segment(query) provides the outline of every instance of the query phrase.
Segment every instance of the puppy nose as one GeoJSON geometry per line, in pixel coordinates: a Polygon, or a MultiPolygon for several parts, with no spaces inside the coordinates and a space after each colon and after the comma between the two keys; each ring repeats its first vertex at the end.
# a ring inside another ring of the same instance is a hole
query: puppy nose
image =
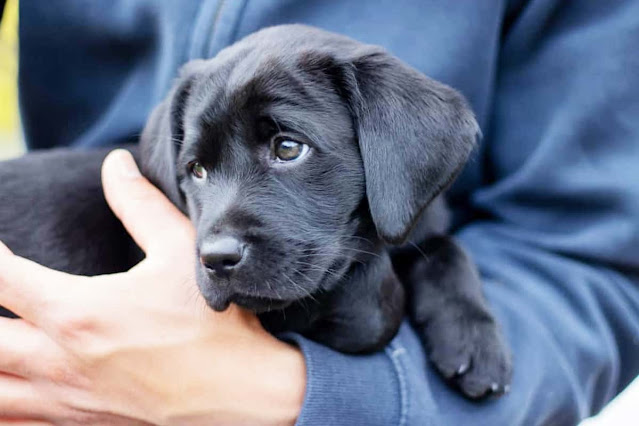
{"type": "Polygon", "coordinates": [[[200,248],[200,260],[203,266],[209,270],[219,275],[223,275],[228,274],[238,267],[243,257],[244,253],[244,245],[236,238],[228,236],[224,236],[216,239],[205,241],[200,248]]]}

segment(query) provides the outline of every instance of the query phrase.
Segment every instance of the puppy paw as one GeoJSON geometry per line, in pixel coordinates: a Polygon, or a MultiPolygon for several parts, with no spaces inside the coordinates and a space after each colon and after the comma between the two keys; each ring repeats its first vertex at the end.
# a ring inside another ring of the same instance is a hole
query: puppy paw
{"type": "Polygon", "coordinates": [[[460,317],[449,317],[432,321],[422,327],[424,341],[429,352],[430,360],[440,374],[466,396],[472,399],[478,399],[490,396],[501,396],[509,391],[512,373],[512,367],[510,353],[493,318],[471,319],[460,317]]]}

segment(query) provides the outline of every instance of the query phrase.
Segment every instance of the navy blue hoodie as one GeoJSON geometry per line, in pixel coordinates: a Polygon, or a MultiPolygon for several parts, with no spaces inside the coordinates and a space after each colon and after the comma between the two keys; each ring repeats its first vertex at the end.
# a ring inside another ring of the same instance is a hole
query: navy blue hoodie
{"type": "Polygon", "coordinates": [[[306,0],[66,0],[44,1],[20,1],[20,63],[19,80],[22,120],[30,149],[60,146],[95,147],[136,140],[151,109],[165,95],[179,66],[190,59],[211,57],[236,40],[263,27],[283,23],[304,23],[345,34],[361,41],[382,45],[417,69],[460,90],[470,100],[484,133],[483,143],[450,193],[456,214],[456,235],[480,266],[486,294],[503,327],[514,354],[515,371],[511,394],[497,400],[473,404],[446,386],[429,365],[416,335],[407,323],[385,351],[365,357],[340,354],[296,335],[291,337],[304,351],[308,368],[308,386],[299,425],[501,425],[574,424],[597,411],[633,379],[639,368],[639,0],[516,0],[306,0]]]}

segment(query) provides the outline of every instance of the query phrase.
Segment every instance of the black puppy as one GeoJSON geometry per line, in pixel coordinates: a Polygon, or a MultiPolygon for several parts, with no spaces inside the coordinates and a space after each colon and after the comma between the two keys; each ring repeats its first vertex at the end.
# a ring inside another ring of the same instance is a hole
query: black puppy
{"type": "MultiPolygon", "coordinates": [[[[461,170],[476,142],[479,127],[461,94],[424,76],[381,49],[310,27],[293,25],[264,29],[225,49],[213,59],[188,63],[165,101],[154,110],[142,136],[139,156],[144,174],[190,217],[197,229],[197,283],[209,306],[219,311],[233,302],[257,312],[269,331],[294,330],[343,352],[364,352],[380,349],[394,336],[407,309],[437,369],[471,398],[505,391],[510,380],[511,367],[507,348],[482,296],[478,274],[463,250],[445,233],[448,219],[441,193],[461,170]]],[[[74,273],[95,274],[126,270],[142,256],[105,205],[99,182],[99,167],[105,152],[56,151],[29,155],[0,165],[0,238],[15,252],[52,267],[74,273]]]]}

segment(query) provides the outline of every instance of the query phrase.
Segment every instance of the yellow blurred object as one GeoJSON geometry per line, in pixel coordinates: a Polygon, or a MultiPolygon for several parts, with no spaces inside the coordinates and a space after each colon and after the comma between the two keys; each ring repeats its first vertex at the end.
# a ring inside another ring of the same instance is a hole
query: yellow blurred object
{"type": "Polygon", "coordinates": [[[1,25],[0,26],[0,38],[3,42],[7,42],[11,45],[15,46],[17,41],[18,8],[18,0],[8,0],[5,6],[4,17],[1,25]]]}
{"type": "Polygon", "coordinates": [[[0,28],[0,158],[16,155],[20,153],[22,149],[20,133],[17,93],[17,57],[18,47],[17,43],[18,37],[18,0],[7,0],[0,28]]]}

